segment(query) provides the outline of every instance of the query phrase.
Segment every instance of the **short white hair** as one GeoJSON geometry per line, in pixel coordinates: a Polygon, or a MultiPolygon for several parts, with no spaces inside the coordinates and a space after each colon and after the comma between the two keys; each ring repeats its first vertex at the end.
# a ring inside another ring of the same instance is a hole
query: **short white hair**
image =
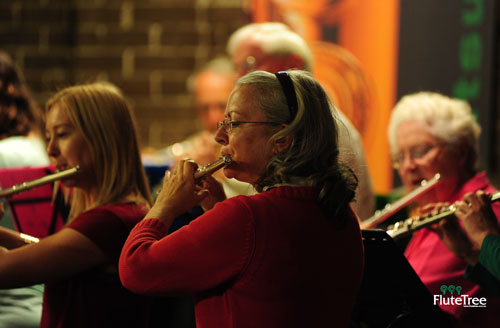
{"type": "Polygon", "coordinates": [[[238,46],[245,40],[251,39],[255,43],[259,45],[261,49],[265,54],[273,56],[285,55],[290,55],[294,54],[299,56],[303,61],[304,65],[303,69],[312,72],[313,66],[313,56],[309,46],[302,37],[293,31],[285,24],[278,22],[267,22],[265,23],[252,23],[244,26],[233,32],[228,41],[227,48],[229,55],[233,57],[238,46]]]}
{"type": "Polygon", "coordinates": [[[457,147],[465,145],[471,150],[471,156],[469,165],[473,168],[476,168],[479,155],[479,140],[481,129],[472,113],[470,105],[465,101],[448,97],[438,93],[430,92],[419,92],[404,96],[396,105],[391,114],[388,129],[388,135],[392,156],[396,155],[400,151],[397,147],[397,129],[401,123],[409,121],[417,121],[426,125],[433,136],[443,141],[453,147],[457,147]]]}

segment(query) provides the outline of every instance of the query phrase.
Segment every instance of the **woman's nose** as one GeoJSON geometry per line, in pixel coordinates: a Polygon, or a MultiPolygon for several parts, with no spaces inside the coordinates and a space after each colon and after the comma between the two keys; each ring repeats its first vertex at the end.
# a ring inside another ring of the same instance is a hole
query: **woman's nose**
{"type": "Polygon", "coordinates": [[[215,141],[220,144],[222,145],[226,145],[228,142],[228,136],[224,126],[223,124],[220,128],[218,128],[214,136],[215,141]]]}
{"type": "Polygon", "coordinates": [[[416,167],[416,163],[414,158],[409,154],[405,154],[403,160],[400,165],[400,170],[405,170],[412,169],[416,167]]]}
{"type": "Polygon", "coordinates": [[[49,156],[56,156],[58,152],[58,149],[55,141],[51,137],[47,143],[47,147],[46,149],[49,156]]]}

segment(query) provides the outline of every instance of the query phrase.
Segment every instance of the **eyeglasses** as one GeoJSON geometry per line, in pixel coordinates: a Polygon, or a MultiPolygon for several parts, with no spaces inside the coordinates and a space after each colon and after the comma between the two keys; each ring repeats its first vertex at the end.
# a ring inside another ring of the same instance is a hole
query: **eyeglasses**
{"type": "Polygon", "coordinates": [[[430,151],[434,149],[442,146],[442,144],[438,144],[432,145],[427,144],[423,145],[415,146],[404,152],[403,151],[398,154],[393,160],[393,168],[397,170],[401,168],[405,160],[407,153],[412,161],[417,161],[422,160],[425,156],[429,154],[430,151]]]}
{"type": "Polygon", "coordinates": [[[282,123],[275,122],[271,122],[251,121],[231,121],[227,119],[223,120],[225,121],[221,121],[217,122],[217,130],[223,127],[226,133],[232,131],[234,127],[238,127],[241,124],[260,124],[275,125],[279,125],[282,123]]]}

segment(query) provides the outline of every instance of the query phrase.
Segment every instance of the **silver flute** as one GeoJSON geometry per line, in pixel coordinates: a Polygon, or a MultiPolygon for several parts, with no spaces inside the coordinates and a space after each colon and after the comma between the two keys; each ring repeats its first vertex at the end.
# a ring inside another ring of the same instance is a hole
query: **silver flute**
{"type": "MultiPolygon", "coordinates": [[[[417,230],[438,222],[445,218],[449,217],[455,213],[457,209],[455,205],[450,206],[441,208],[436,214],[432,212],[422,216],[418,217],[413,217],[397,222],[393,225],[389,226],[386,231],[389,236],[396,240],[411,234],[417,230]]],[[[500,192],[498,192],[490,195],[490,203],[495,202],[500,200],[500,192]]]]}
{"type": "Polygon", "coordinates": [[[40,186],[59,180],[72,176],[78,173],[80,169],[77,165],[76,167],[62,171],[51,174],[37,179],[20,183],[12,186],[8,188],[0,190],[0,198],[6,198],[14,195],[34,188],[40,186]]]}
{"type": "Polygon", "coordinates": [[[227,167],[232,161],[232,160],[231,156],[227,155],[221,157],[217,160],[204,166],[200,167],[195,171],[194,175],[194,179],[198,182],[206,176],[212,174],[219,169],[227,167]]]}
{"type": "Polygon", "coordinates": [[[425,193],[436,186],[439,181],[440,183],[440,175],[438,172],[433,178],[428,181],[424,180],[422,181],[420,186],[415,189],[402,198],[395,202],[390,204],[386,204],[383,210],[377,210],[373,216],[360,223],[363,230],[364,229],[370,229],[375,227],[393,215],[404,207],[417,199],[425,193]]]}

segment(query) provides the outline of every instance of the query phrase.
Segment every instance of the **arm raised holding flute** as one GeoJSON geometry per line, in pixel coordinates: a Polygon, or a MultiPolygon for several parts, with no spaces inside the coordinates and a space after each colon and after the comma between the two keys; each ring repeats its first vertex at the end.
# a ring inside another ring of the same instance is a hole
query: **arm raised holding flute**
{"type": "Polygon", "coordinates": [[[462,200],[458,201],[453,204],[456,209],[454,215],[438,223],[435,227],[436,231],[441,237],[446,246],[455,254],[466,261],[468,265],[465,273],[465,277],[475,282],[483,287],[493,294],[500,295],[500,233],[497,216],[493,210],[491,204],[491,195],[485,193],[481,190],[474,193],[469,193],[465,194],[462,200]]]}
{"type": "Polygon", "coordinates": [[[120,250],[130,230],[149,210],[152,200],[139,153],[134,118],[125,98],[115,86],[107,83],[95,83],[64,88],[47,101],[45,132],[48,153],[51,163],[60,172],[79,166],[78,173],[63,177],[60,181],[66,187],[72,189],[70,201],[71,208],[67,225],[54,234],[42,239],[37,243],[32,243],[8,250],[4,248],[0,255],[0,288],[24,286],[36,283],[45,283],[44,306],[40,327],[148,327],[151,313],[151,298],[132,294],[120,284],[117,267],[120,250]]]}
{"type": "Polygon", "coordinates": [[[163,188],[153,206],[144,219],[134,227],[122,251],[119,266],[120,277],[124,286],[137,293],[166,295],[183,293],[194,295],[196,323],[198,328],[215,327],[322,327],[334,325],[347,328],[362,275],[363,253],[358,221],[349,204],[354,196],[357,182],[353,173],[338,160],[337,125],[330,111],[330,103],[320,84],[304,71],[271,72],[255,71],[239,79],[230,96],[223,121],[218,122],[215,139],[221,146],[221,155],[230,155],[233,161],[222,171],[226,177],[249,183],[259,191],[258,195],[232,197],[220,202],[188,225],[168,235],[168,228],[174,218],[207,196],[207,192],[197,188],[193,175],[198,165],[183,159],[165,179],[163,188]]]}

